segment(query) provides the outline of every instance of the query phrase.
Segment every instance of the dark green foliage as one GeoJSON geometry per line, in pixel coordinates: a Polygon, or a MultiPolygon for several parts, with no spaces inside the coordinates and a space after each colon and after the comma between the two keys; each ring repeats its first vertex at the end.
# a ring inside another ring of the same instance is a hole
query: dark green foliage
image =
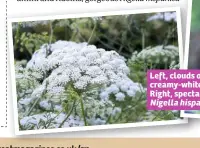
{"type": "MultiPolygon", "coordinates": [[[[27,32],[25,31],[26,29],[22,27],[23,26],[19,23],[20,24],[16,24],[16,30],[12,33],[14,33],[13,39],[14,37],[14,50],[15,60],[21,60],[25,59],[26,60],[30,60],[30,57],[31,59],[33,53],[37,50],[44,44],[48,43],[50,39],[50,36],[48,32],[45,32],[43,31],[39,33],[32,32],[27,31],[27,32]]],[[[55,37],[53,37],[52,41],[55,41],[55,37]]],[[[38,27],[37,25],[36,27],[38,27]]]]}
{"type": "Polygon", "coordinates": [[[107,16],[92,18],[79,18],[58,20],[54,20],[49,23],[48,21],[32,22],[25,22],[18,24],[14,24],[13,32],[14,36],[15,48],[15,57],[17,60],[26,59],[30,59],[31,53],[44,43],[48,43],[48,37],[50,34],[50,23],[52,23],[53,31],[53,38],[52,42],[56,40],[63,40],[79,42],[87,42],[95,45],[99,48],[103,48],[107,50],[114,50],[125,57],[129,59],[134,51],[140,51],[145,48],[149,46],[153,46],[165,44],[177,45],[177,32],[176,28],[178,26],[174,20],[168,21],[163,20],[165,19],[159,19],[148,21],[148,18],[156,14],[154,12],[149,14],[139,14],[129,15],[107,16]],[[18,43],[23,39],[22,45],[18,43]],[[25,39],[29,38],[28,41],[25,39]]]}

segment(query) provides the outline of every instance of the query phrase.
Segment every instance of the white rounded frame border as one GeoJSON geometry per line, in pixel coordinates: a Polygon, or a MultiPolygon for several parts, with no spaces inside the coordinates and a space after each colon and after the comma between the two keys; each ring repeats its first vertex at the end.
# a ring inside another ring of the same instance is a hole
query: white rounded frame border
{"type": "Polygon", "coordinates": [[[62,128],[50,129],[45,129],[33,130],[21,131],[19,130],[18,117],[17,100],[16,89],[15,74],[13,46],[12,31],[12,23],[15,22],[34,21],[59,19],[76,18],[90,17],[101,16],[121,15],[132,14],[153,13],[160,12],[167,12],[172,11],[176,12],[177,22],[178,37],[179,51],[180,66],[183,67],[183,58],[182,30],[180,8],[178,7],[172,7],[170,8],[160,8],[148,9],[121,11],[101,12],[93,13],[71,14],[66,15],[44,16],[33,17],[17,18],[8,18],[8,42],[9,54],[11,73],[12,96],[12,100],[14,112],[14,116],[15,134],[18,135],[25,135],[38,134],[49,133],[70,132],[77,131],[98,130],[106,129],[127,128],[136,127],[155,126],[166,125],[181,124],[188,123],[188,119],[187,118],[174,120],[145,122],[131,123],[118,124],[102,125],[95,126],[75,127],[62,128]]]}

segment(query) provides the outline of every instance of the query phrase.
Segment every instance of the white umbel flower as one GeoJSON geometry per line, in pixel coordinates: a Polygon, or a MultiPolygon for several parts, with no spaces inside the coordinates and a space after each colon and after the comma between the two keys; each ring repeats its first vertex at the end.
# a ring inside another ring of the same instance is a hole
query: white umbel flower
{"type": "Polygon", "coordinates": [[[119,101],[123,101],[125,97],[126,96],[122,93],[118,93],[114,96],[116,96],[116,100],[119,101]]]}
{"type": "MultiPolygon", "coordinates": [[[[70,115],[64,124],[63,122],[66,117],[65,108],[68,112],[73,104],[73,100],[79,98],[83,99],[84,107],[87,112],[87,116],[86,119],[89,124],[94,125],[106,124],[107,119],[109,114],[113,116],[121,112],[121,108],[114,108],[114,101],[123,101],[127,98],[134,97],[135,93],[139,90],[139,85],[128,78],[129,71],[124,58],[114,51],[107,51],[104,49],[100,49],[93,45],[88,45],[85,43],[79,43],[63,41],[58,41],[50,45],[44,45],[34,53],[32,59],[27,64],[26,68],[18,68],[18,71],[31,71],[26,77],[30,79],[29,75],[32,75],[37,85],[29,92],[29,96],[21,97],[18,102],[19,106],[32,104],[30,103],[37,100],[37,106],[33,111],[30,116],[20,114],[22,117],[19,123],[23,126],[30,125],[35,127],[36,129],[50,120],[52,122],[46,124],[50,126],[49,128],[57,128],[60,126],[65,127],[84,126],[80,104],[78,99],[75,105],[76,109],[70,115]]],[[[21,80],[23,75],[21,72],[17,76],[17,80],[21,80]]]]}

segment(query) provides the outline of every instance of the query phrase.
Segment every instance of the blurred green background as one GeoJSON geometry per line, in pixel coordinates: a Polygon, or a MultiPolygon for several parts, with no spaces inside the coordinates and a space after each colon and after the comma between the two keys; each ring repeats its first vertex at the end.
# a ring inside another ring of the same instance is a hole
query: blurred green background
{"type": "Polygon", "coordinates": [[[172,18],[176,17],[175,12],[168,12],[164,13],[158,13],[138,14],[111,16],[107,16],[91,18],[79,18],[58,20],[48,21],[23,22],[19,23],[14,23],[13,28],[14,50],[15,60],[19,61],[24,59],[28,61],[31,57],[35,50],[39,49],[42,44],[49,42],[50,37],[52,37],[52,42],[59,40],[63,40],[79,42],[87,42],[95,45],[99,48],[103,48],[107,50],[114,50],[127,59],[131,57],[133,52],[140,51],[145,48],[149,46],[164,45],[178,45],[177,26],[176,20],[172,18]],[[53,36],[49,36],[51,35],[53,29],[53,36]]]}

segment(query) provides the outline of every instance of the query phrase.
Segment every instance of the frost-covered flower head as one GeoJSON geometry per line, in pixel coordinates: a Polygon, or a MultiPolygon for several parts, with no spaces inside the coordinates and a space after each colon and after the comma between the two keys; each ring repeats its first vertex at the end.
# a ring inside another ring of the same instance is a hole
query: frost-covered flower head
{"type": "MultiPolygon", "coordinates": [[[[105,92],[99,96],[105,99],[111,93],[117,93],[123,91],[132,97],[135,92],[137,85],[130,80],[127,76],[129,73],[129,68],[126,66],[125,59],[118,54],[117,52],[113,51],[106,51],[93,45],[88,45],[85,43],[78,43],[63,41],[58,41],[49,47],[44,45],[41,49],[35,52],[32,59],[27,63],[27,68],[36,71],[41,71],[45,73],[49,73],[46,78],[47,83],[48,81],[47,91],[52,94],[63,93],[67,85],[72,83],[75,89],[81,90],[85,90],[88,86],[97,85],[101,85],[108,92],[107,96],[105,92]],[[128,89],[120,89],[123,85],[128,89]]],[[[41,91],[44,87],[44,85],[37,89],[41,91]]],[[[117,98],[120,98],[119,95],[116,95],[117,98]]]]}
{"type": "Polygon", "coordinates": [[[35,81],[35,85],[31,87],[28,96],[26,92],[21,92],[18,94],[22,94],[19,98],[18,105],[20,108],[20,124],[26,128],[30,128],[33,126],[36,128],[40,127],[40,124],[46,124],[54,128],[59,126],[64,121],[62,127],[79,126],[83,126],[84,122],[82,115],[83,110],[79,100],[82,100],[86,111],[85,117],[89,125],[107,124],[109,117],[119,114],[122,110],[119,105],[120,103],[116,107],[115,103],[127,99],[131,100],[141,88],[140,83],[135,83],[128,77],[129,73],[129,69],[126,64],[124,57],[121,57],[116,51],[108,51],[86,43],[79,43],[64,41],[58,41],[50,45],[44,45],[33,54],[32,58],[25,67],[20,67],[17,71],[17,80],[21,85],[25,84],[22,88],[26,90],[26,85],[35,81]],[[69,119],[65,120],[69,111],[72,106],[76,108],[76,110],[71,112],[69,119]],[[29,114],[30,110],[34,104],[37,104],[33,111],[29,114]],[[51,123],[47,123],[49,118],[51,118],[51,123]],[[74,100],[78,101],[74,103],[74,100]]]}
{"type": "Polygon", "coordinates": [[[152,47],[148,47],[144,49],[140,52],[138,53],[133,53],[131,60],[131,61],[140,60],[149,63],[157,65],[160,64],[164,64],[168,63],[169,66],[173,60],[174,61],[177,63],[179,62],[179,51],[178,47],[171,45],[165,46],[164,48],[161,44],[161,46],[152,47]]]}

